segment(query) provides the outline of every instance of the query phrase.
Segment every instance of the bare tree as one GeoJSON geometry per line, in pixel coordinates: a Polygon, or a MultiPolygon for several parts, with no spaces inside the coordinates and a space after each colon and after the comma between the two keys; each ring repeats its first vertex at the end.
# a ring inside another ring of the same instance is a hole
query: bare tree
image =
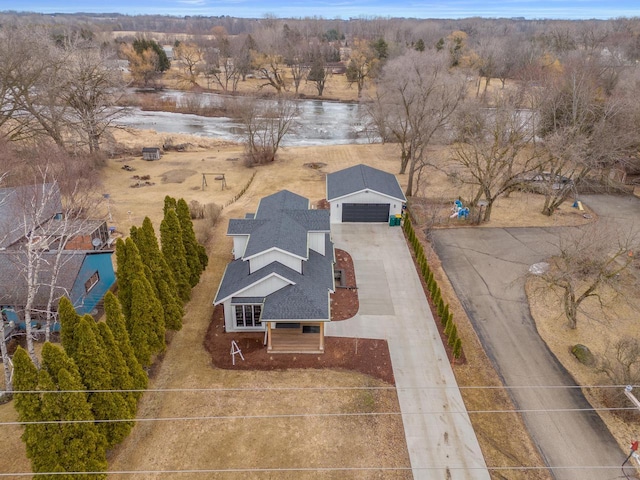
{"type": "Polygon", "coordinates": [[[541,169],[541,159],[537,151],[531,144],[533,132],[527,115],[517,108],[517,100],[508,94],[496,95],[496,107],[491,109],[483,108],[478,102],[468,102],[462,108],[455,122],[456,142],[452,150],[451,161],[457,168],[457,178],[464,183],[471,185],[476,189],[470,204],[475,206],[482,197],[487,201],[482,220],[486,222],[490,220],[493,205],[496,199],[514,189],[528,173],[541,169]]]}
{"type": "Polygon", "coordinates": [[[371,79],[375,78],[378,73],[380,66],[380,60],[370,42],[360,39],[356,39],[353,43],[349,61],[347,65],[346,74],[346,78],[350,84],[356,84],[358,92],[358,98],[361,95],[366,83],[371,79]]]}
{"type": "Polygon", "coordinates": [[[39,28],[34,31],[9,28],[0,32],[0,100],[0,108],[3,114],[0,122],[4,135],[11,140],[30,140],[45,136],[51,139],[60,147],[69,150],[69,145],[86,144],[91,152],[99,150],[100,137],[108,126],[121,114],[121,109],[115,108],[115,102],[123,94],[124,84],[122,78],[114,63],[96,46],[78,37],[63,37],[57,44],[48,31],[39,28]]]}
{"type": "Polygon", "coordinates": [[[379,120],[377,126],[382,138],[387,139],[392,138],[399,144],[401,152],[400,165],[400,174],[404,173],[408,167],[409,176],[406,195],[411,196],[413,192],[414,175],[425,165],[427,147],[450,120],[465,95],[466,89],[465,78],[449,71],[447,56],[434,51],[425,52],[409,51],[402,56],[388,62],[383,70],[383,74],[377,90],[373,116],[379,120]]]}
{"type": "Polygon", "coordinates": [[[203,58],[204,65],[203,70],[208,82],[212,79],[226,92],[230,90],[233,92],[237,91],[238,84],[242,75],[239,66],[242,64],[241,59],[241,53],[242,45],[220,32],[216,37],[216,46],[212,45],[205,48],[203,58]]]}
{"type": "Polygon", "coordinates": [[[59,93],[61,100],[69,107],[68,114],[68,122],[70,127],[74,129],[88,146],[90,154],[100,151],[100,141],[105,131],[126,113],[125,109],[117,106],[118,101],[124,93],[126,84],[112,57],[103,53],[97,46],[80,41],[73,40],[66,45],[69,55],[61,74],[63,78],[62,87],[59,93]]]}
{"type": "MultiPolygon", "coordinates": [[[[638,144],[631,125],[635,125],[639,106],[635,93],[619,86],[614,89],[611,85],[611,75],[599,60],[576,54],[566,59],[562,69],[549,77],[546,86],[538,91],[542,99],[538,102],[540,123],[537,133],[542,139],[548,155],[547,169],[551,183],[564,177],[577,187],[588,180],[594,171],[607,169],[634,153],[638,144]]],[[[543,214],[551,216],[572,192],[566,189],[549,188],[546,193],[543,214]]]]}
{"type": "Polygon", "coordinates": [[[197,86],[197,77],[204,60],[204,52],[197,44],[182,42],[174,49],[174,60],[177,64],[180,70],[178,77],[180,83],[189,87],[197,86]]]}
{"type": "Polygon", "coordinates": [[[310,70],[309,54],[309,42],[297,28],[289,28],[288,24],[283,25],[284,47],[284,61],[288,67],[293,81],[294,91],[297,96],[300,84],[310,70]]]}
{"type": "Polygon", "coordinates": [[[269,86],[273,87],[278,95],[287,90],[287,84],[285,80],[285,70],[284,59],[281,55],[277,54],[255,53],[252,60],[253,65],[259,76],[265,82],[260,85],[260,89],[269,86]]]}
{"type": "Polygon", "coordinates": [[[262,101],[254,99],[242,99],[237,104],[235,113],[243,124],[245,129],[244,137],[245,153],[248,165],[262,164],[274,161],[282,140],[288,132],[294,118],[297,113],[297,107],[294,101],[287,97],[283,96],[274,101],[262,101]]]}
{"type": "MultiPolygon", "coordinates": [[[[66,53],[55,46],[47,31],[41,28],[29,29],[15,29],[4,30],[0,36],[0,53],[7,55],[6,59],[11,65],[11,69],[5,69],[2,80],[12,103],[11,113],[12,131],[11,138],[17,140],[46,135],[61,147],[65,147],[66,119],[67,105],[59,99],[61,88],[61,72],[66,60],[66,53]],[[12,56],[17,61],[9,61],[12,56]]],[[[1,58],[0,63],[4,62],[5,58],[1,58]]]]}
{"type": "Polygon", "coordinates": [[[581,305],[589,298],[597,298],[603,306],[600,294],[604,286],[617,290],[616,278],[630,267],[633,258],[629,253],[637,251],[638,243],[637,233],[630,229],[624,231],[618,226],[607,225],[601,221],[579,228],[575,228],[562,233],[557,244],[557,252],[549,261],[549,269],[539,275],[549,292],[559,292],[564,312],[570,328],[576,329],[581,305]]]}

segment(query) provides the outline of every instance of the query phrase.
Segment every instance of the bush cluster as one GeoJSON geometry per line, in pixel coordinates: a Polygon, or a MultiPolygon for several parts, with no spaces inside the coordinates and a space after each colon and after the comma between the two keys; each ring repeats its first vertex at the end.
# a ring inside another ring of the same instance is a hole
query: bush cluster
{"type": "Polygon", "coordinates": [[[412,247],[415,254],[419,270],[425,280],[429,297],[436,309],[437,316],[440,320],[447,338],[447,343],[452,349],[452,354],[454,358],[459,358],[462,354],[462,344],[457,332],[457,328],[453,320],[453,315],[450,311],[449,304],[443,300],[440,288],[428,263],[423,247],[418,238],[412,225],[409,215],[404,214],[403,228],[408,240],[412,247]]]}

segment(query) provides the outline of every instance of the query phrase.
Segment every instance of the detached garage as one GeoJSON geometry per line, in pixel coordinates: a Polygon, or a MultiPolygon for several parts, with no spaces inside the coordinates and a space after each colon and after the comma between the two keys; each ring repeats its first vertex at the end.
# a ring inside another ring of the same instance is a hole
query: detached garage
{"type": "Polygon", "coordinates": [[[361,164],[334,173],[328,174],[326,183],[327,193],[327,200],[330,205],[330,223],[364,222],[375,223],[387,223],[390,216],[402,213],[402,208],[406,201],[405,197],[395,175],[361,164]]]}

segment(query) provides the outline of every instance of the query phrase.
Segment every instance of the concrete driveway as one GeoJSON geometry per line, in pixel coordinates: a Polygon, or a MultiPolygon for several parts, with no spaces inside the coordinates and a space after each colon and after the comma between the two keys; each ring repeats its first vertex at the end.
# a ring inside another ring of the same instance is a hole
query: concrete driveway
{"type": "Polygon", "coordinates": [[[353,257],[361,309],[353,319],[328,324],[326,335],[384,339],[388,342],[414,479],[490,479],[489,474],[435,324],[401,229],[377,224],[332,225],[332,236],[336,247],[346,251],[353,257]]]}
{"type": "MultiPolygon", "coordinates": [[[[558,468],[553,470],[556,479],[600,480],[619,477],[621,465],[625,457],[597,414],[593,412],[547,412],[551,409],[583,409],[591,407],[578,388],[547,388],[557,386],[576,386],[571,377],[548,349],[538,334],[530,314],[524,290],[525,276],[530,265],[543,260],[551,254],[560,229],[530,228],[468,229],[437,230],[434,235],[435,248],[449,277],[487,352],[507,386],[532,388],[513,388],[510,392],[518,408],[526,411],[523,415],[528,428],[549,466],[558,468]],[[616,466],[610,469],[602,469],[606,466],[616,466]]],[[[628,223],[640,220],[640,201],[634,197],[583,196],[582,200],[600,216],[613,221],[628,223]]]]}

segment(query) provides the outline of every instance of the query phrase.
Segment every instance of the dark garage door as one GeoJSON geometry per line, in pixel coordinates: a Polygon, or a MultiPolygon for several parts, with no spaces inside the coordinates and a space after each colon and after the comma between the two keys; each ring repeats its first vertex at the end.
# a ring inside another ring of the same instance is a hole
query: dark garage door
{"type": "Polygon", "coordinates": [[[349,203],[343,203],[342,222],[389,222],[389,216],[390,204],[371,204],[349,203]]]}

